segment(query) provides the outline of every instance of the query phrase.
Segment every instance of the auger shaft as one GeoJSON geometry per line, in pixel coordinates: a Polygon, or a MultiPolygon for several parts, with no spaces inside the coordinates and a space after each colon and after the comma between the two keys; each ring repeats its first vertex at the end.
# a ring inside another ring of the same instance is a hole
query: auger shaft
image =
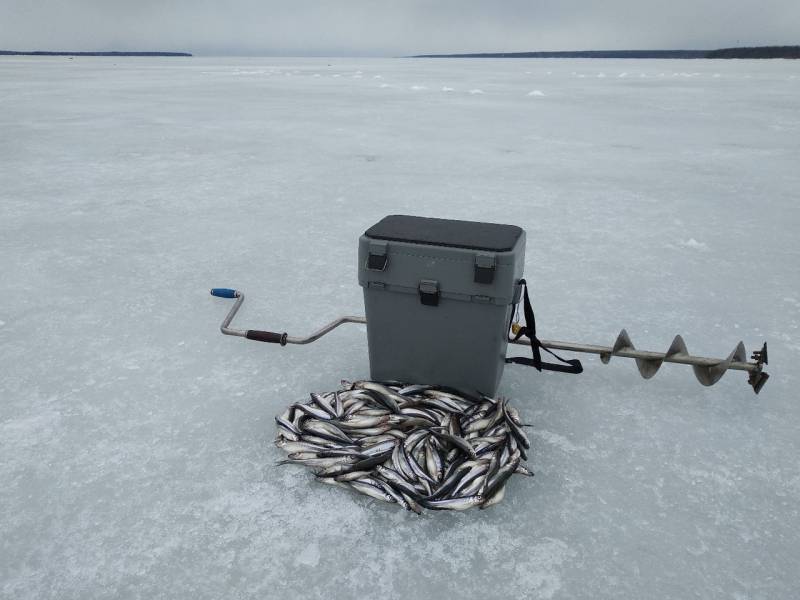
{"type": "MultiPolygon", "coordinates": [[[[613,347],[549,340],[541,340],[541,346],[553,350],[559,350],[608,356],[647,360],[660,360],[664,362],[707,367],[717,366],[726,359],[686,355],[677,355],[669,356],[665,353],[632,349],[624,349],[613,353],[613,347]]],[[[754,372],[762,371],[760,365],[754,362],[741,362],[733,361],[728,365],[727,369],[754,372]]],[[[529,341],[525,339],[509,340],[509,343],[526,346],[530,345],[529,341]]]]}

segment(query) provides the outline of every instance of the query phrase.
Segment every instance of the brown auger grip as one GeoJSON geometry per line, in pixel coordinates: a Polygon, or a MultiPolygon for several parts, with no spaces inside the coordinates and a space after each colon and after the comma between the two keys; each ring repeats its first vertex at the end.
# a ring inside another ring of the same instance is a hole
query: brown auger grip
{"type": "Polygon", "coordinates": [[[251,340],[272,343],[278,343],[283,346],[287,344],[288,333],[280,333],[257,330],[247,330],[245,337],[251,340]]]}

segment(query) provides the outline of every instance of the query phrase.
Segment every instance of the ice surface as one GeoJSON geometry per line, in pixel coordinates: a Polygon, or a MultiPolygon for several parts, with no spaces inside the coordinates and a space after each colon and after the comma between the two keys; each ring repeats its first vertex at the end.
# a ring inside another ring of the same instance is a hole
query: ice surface
{"type": "Polygon", "coordinates": [[[800,81],[797,61],[680,61],[2,58],[0,69],[0,596],[6,598],[438,598],[792,598],[800,588],[800,414],[797,368],[800,358],[800,81]],[[701,388],[688,368],[667,364],[653,381],[643,381],[631,361],[587,359],[579,377],[515,368],[508,369],[501,388],[534,426],[533,481],[513,481],[503,503],[492,510],[418,516],[313,481],[303,467],[274,468],[273,415],[289,402],[368,374],[365,332],[349,325],[310,346],[282,348],[220,336],[217,327],[231,304],[207,295],[209,286],[237,286],[249,295],[237,322],[246,326],[304,334],[337,315],[363,312],[355,265],[357,235],[391,212],[516,223],[528,230],[527,265],[542,338],[611,344],[623,326],[639,347],[664,351],[677,332],[696,353],[725,357],[742,338],[751,350],[769,340],[772,378],[758,398],[733,371],[713,388],[701,388]]]}

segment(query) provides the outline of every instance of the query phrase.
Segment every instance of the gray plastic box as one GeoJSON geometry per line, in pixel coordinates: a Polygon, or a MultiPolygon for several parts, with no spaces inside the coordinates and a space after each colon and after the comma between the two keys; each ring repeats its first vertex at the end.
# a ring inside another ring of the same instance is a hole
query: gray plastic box
{"type": "Polygon", "coordinates": [[[376,380],[445,385],[461,390],[493,395],[498,387],[504,368],[509,325],[514,304],[518,301],[524,264],[525,232],[517,226],[395,215],[384,218],[364,233],[359,240],[359,284],[363,287],[367,324],[371,379],[376,380]]]}

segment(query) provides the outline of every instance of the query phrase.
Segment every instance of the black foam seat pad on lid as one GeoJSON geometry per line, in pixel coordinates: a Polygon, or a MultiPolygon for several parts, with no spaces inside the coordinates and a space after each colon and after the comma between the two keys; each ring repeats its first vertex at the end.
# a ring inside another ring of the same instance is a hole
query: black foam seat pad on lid
{"type": "Polygon", "coordinates": [[[369,238],[383,240],[498,252],[511,251],[522,233],[522,229],[518,226],[457,220],[442,219],[404,215],[389,215],[368,229],[364,234],[369,238]]]}

